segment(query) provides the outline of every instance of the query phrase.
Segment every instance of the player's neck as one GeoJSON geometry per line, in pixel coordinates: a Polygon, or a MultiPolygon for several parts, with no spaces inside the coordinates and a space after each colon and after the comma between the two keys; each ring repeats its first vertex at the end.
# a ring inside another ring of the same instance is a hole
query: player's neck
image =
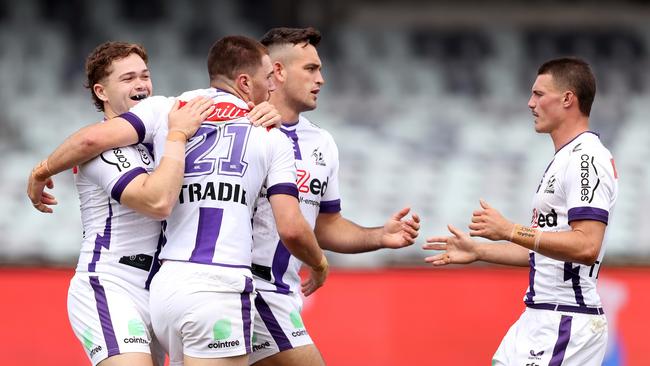
{"type": "Polygon", "coordinates": [[[116,117],[120,115],[114,111],[108,104],[105,104],[104,107],[104,120],[108,120],[116,117]]]}
{"type": "Polygon", "coordinates": [[[281,118],[283,124],[293,124],[298,120],[300,112],[294,108],[290,106],[287,99],[281,94],[276,92],[272,92],[270,97],[269,102],[277,109],[280,114],[281,118]]]}
{"type": "Polygon", "coordinates": [[[588,117],[581,117],[577,119],[572,121],[566,121],[558,126],[558,128],[550,132],[551,137],[553,141],[555,150],[556,152],[580,134],[585,132],[589,130],[588,117]]]}
{"type": "Polygon", "coordinates": [[[234,83],[219,76],[217,80],[213,80],[210,84],[211,87],[216,88],[228,93],[232,94],[245,102],[251,101],[247,94],[237,88],[234,83]]]}

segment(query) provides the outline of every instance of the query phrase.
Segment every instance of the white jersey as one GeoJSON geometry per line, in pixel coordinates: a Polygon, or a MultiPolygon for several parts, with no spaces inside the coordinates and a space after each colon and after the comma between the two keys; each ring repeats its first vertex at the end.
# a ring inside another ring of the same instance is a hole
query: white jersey
{"type": "Polygon", "coordinates": [[[161,222],[144,216],[127,207],[120,204],[120,198],[124,189],[135,177],[152,171],[154,165],[152,157],[146,148],[140,145],[112,149],[104,152],[97,157],[79,166],[75,175],[75,182],[79,195],[82,222],[84,233],[81,251],[76,271],[82,273],[112,274],[140,288],[148,288],[151,278],[159,266],[157,258],[162,243],[161,222]]]}
{"type": "MultiPolygon", "coordinates": [[[[604,147],[595,133],[586,132],[579,135],[556,152],[555,156],[543,176],[533,200],[532,209],[532,227],[545,232],[559,232],[572,230],[569,223],[576,220],[596,220],[607,224],[618,194],[618,178],[611,153],[604,147]]],[[[599,271],[605,251],[604,242],[596,262],[593,266],[589,266],[555,260],[531,251],[529,260],[530,264],[529,287],[524,299],[527,306],[540,309],[551,309],[596,314],[602,313],[600,298],[596,290],[596,285],[599,271]]]]}
{"type": "MultiPolygon", "coordinates": [[[[313,124],[307,119],[300,116],[298,122],[292,125],[284,125],[280,130],[292,141],[297,169],[297,183],[302,214],[313,229],[319,212],[333,213],[341,211],[338,179],[339,161],[337,147],[331,135],[326,131],[313,124]]],[[[265,189],[257,200],[256,212],[253,219],[253,272],[255,276],[257,289],[283,293],[296,292],[299,288],[300,279],[298,273],[301,263],[298,259],[291,255],[280,240],[265,189]]]]}
{"type": "MultiPolygon", "coordinates": [[[[166,236],[167,242],[161,253],[161,259],[173,260],[238,268],[250,268],[251,262],[252,233],[251,222],[254,204],[263,184],[268,187],[269,194],[290,194],[297,197],[295,163],[291,144],[279,130],[252,126],[245,117],[248,110],[246,103],[233,95],[214,88],[186,92],[177,98],[185,102],[199,95],[213,98],[216,107],[215,111],[202,125],[188,143],[186,150],[185,177],[178,201],[167,221],[166,236]]],[[[175,98],[151,97],[138,104],[122,117],[126,119],[135,127],[143,142],[154,144],[155,155],[159,159],[162,155],[167,133],[168,115],[175,98]]]]}

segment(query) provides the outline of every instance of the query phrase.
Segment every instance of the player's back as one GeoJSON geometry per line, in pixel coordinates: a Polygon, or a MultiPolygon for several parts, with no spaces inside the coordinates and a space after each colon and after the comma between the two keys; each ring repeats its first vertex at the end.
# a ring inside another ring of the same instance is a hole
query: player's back
{"type": "Polygon", "coordinates": [[[240,110],[246,110],[247,106],[243,101],[230,94],[211,88],[186,93],[180,96],[180,100],[188,100],[197,95],[210,96],[220,109],[205,121],[187,144],[185,176],[178,202],[167,221],[167,243],[161,254],[162,259],[173,260],[240,268],[250,268],[252,239],[251,219],[255,201],[264,183],[274,193],[295,194],[295,164],[291,144],[279,130],[252,126],[246,118],[222,121],[229,116],[237,117],[240,110]]]}
{"type": "Polygon", "coordinates": [[[123,205],[119,201],[123,190],[137,175],[153,171],[153,160],[145,147],[140,145],[108,150],[77,168],[75,175],[75,182],[79,194],[82,222],[84,233],[81,251],[76,271],[82,273],[98,273],[116,276],[141,288],[146,288],[151,278],[150,271],[156,267],[156,255],[161,234],[161,222],[142,215],[123,205]]]}

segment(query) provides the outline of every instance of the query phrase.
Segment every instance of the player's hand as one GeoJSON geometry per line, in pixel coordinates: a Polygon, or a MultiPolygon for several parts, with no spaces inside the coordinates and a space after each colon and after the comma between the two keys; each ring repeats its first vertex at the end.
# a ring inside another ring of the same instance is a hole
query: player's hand
{"type": "Polygon", "coordinates": [[[247,116],[251,123],[255,126],[271,127],[275,127],[279,128],[282,123],[280,114],[274,106],[268,102],[266,101],[256,105],[252,102],[248,102],[248,107],[251,109],[247,116]]]}
{"type": "Polygon", "coordinates": [[[470,232],[470,236],[477,236],[496,241],[501,240],[509,240],[514,224],[503,217],[497,210],[493,208],[481,199],[480,204],[483,210],[477,210],[473,212],[472,218],[472,222],[469,226],[470,232]]]}
{"type": "Polygon", "coordinates": [[[168,127],[169,131],[179,131],[183,133],[188,140],[196,133],[202,122],[206,120],[214,110],[214,107],[212,99],[199,96],[194,98],[181,107],[180,106],[180,102],[177,98],[168,115],[168,127]]]}
{"type": "Polygon", "coordinates": [[[45,192],[45,188],[54,189],[54,183],[51,177],[42,178],[38,171],[44,163],[42,162],[32,170],[28,179],[27,194],[35,209],[45,213],[51,213],[54,211],[48,206],[55,205],[58,203],[56,199],[52,194],[45,192]]]}
{"type": "Polygon", "coordinates": [[[318,269],[314,269],[313,267],[310,267],[310,277],[301,284],[302,292],[304,296],[308,296],[315,292],[318,288],[322,287],[329,273],[329,265],[325,258],[325,263],[323,267],[318,269]]]}
{"type": "Polygon", "coordinates": [[[410,212],[410,208],[406,207],[396,213],[385,223],[380,241],[381,246],[384,248],[402,248],[414,244],[419,233],[420,225],[420,219],[418,215],[414,213],[409,220],[404,220],[404,217],[410,212]]]}
{"type": "Polygon", "coordinates": [[[451,225],[448,225],[448,229],[454,236],[447,236],[431,237],[427,239],[427,243],[423,245],[423,249],[428,250],[437,250],[445,252],[424,258],[426,262],[430,263],[434,266],[442,266],[450,264],[466,264],[471,263],[479,259],[477,248],[477,244],[472,240],[470,236],[451,225]]]}

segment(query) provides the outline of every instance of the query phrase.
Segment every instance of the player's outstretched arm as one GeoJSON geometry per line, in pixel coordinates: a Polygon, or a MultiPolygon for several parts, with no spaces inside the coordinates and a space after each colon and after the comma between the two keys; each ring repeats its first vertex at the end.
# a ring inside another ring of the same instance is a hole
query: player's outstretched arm
{"type": "Polygon", "coordinates": [[[513,223],[506,219],[486,202],[481,199],[480,204],[483,210],[478,210],[473,213],[472,222],[469,227],[471,236],[477,236],[492,240],[507,240],[529,250],[532,250],[546,256],[557,260],[578,263],[590,266],[594,264],[598,257],[604,236],[606,227],[605,223],[593,220],[579,220],[570,222],[571,230],[560,232],[544,232],[540,230],[513,223]]]}
{"type": "MultiPolygon", "coordinates": [[[[185,149],[187,141],[186,132],[179,130],[170,130],[168,134],[163,155],[159,166],[150,174],[142,174],[132,180],[123,191],[120,202],[142,214],[158,219],[163,219],[167,217],[176,203],[183,182],[185,162],[185,149]]],[[[179,101],[175,102],[168,116],[170,126],[198,125],[209,116],[214,109],[210,99],[195,98],[181,108],[179,101]]],[[[194,133],[189,129],[187,133],[194,133]]]]}
{"type": "Polygon", "coordinates": [[[48,205],[55,204],[56,200],[51,194],[44,192],[45,187],[53,188],[52,176],[85,162],[98,155],[109,148],[131,145],[139,141],[137,132],[130,123],[120,117],[103,122],[84,127],[66,139],[52,154],[33,169],[28,180],[27,194],[35,208],[42,212],[51,213],[52,209],[48,205]]]}
{"type": "Polygon", "coordinates": [[[413,244],[419,233],[420,219],[417,214],[412,214],[410,219],[404,219],[410,213],[410,208],[404,208],[392,215],[383,227],[368,228],[360,226],[343,217],[340,213],[322,213],[318,215],[315,228],[315,233],[321,248],[340,253],[359,253],[368,252],[384,248],[402,248],[413,244]]]}
{"type": "Polygon", "coordinates": [[[435,250],[444,252],[432,256],[426,257],[425,261],[435,266],[442,266],[450,264],[468,264],[477,261],[481,261],[498,264],[518,266],[528,266],[528,250],[512,243],[480,243],[476,242],[467,234],[459,230],[452,225],[448,225],[448,230],[453,234],[450,236],[441,236],[431,237],[427,239],[427,243],[423,245],[423,249],[428,250],[435,250]]]}
{"type": "Polygon", "coordinates": [[[329,266],[326,258],[319,246],[315,236],[309,225],[301,213],[298,202],[294,196],[283,194],[274,194],[269,197],[277,228],[280,238],[287,248],[289,252],[311,268],[310,273],[310,278],[302,283],[302,290],[306,297],[315,291],[324,284],[329,270],[329,266]]]}

